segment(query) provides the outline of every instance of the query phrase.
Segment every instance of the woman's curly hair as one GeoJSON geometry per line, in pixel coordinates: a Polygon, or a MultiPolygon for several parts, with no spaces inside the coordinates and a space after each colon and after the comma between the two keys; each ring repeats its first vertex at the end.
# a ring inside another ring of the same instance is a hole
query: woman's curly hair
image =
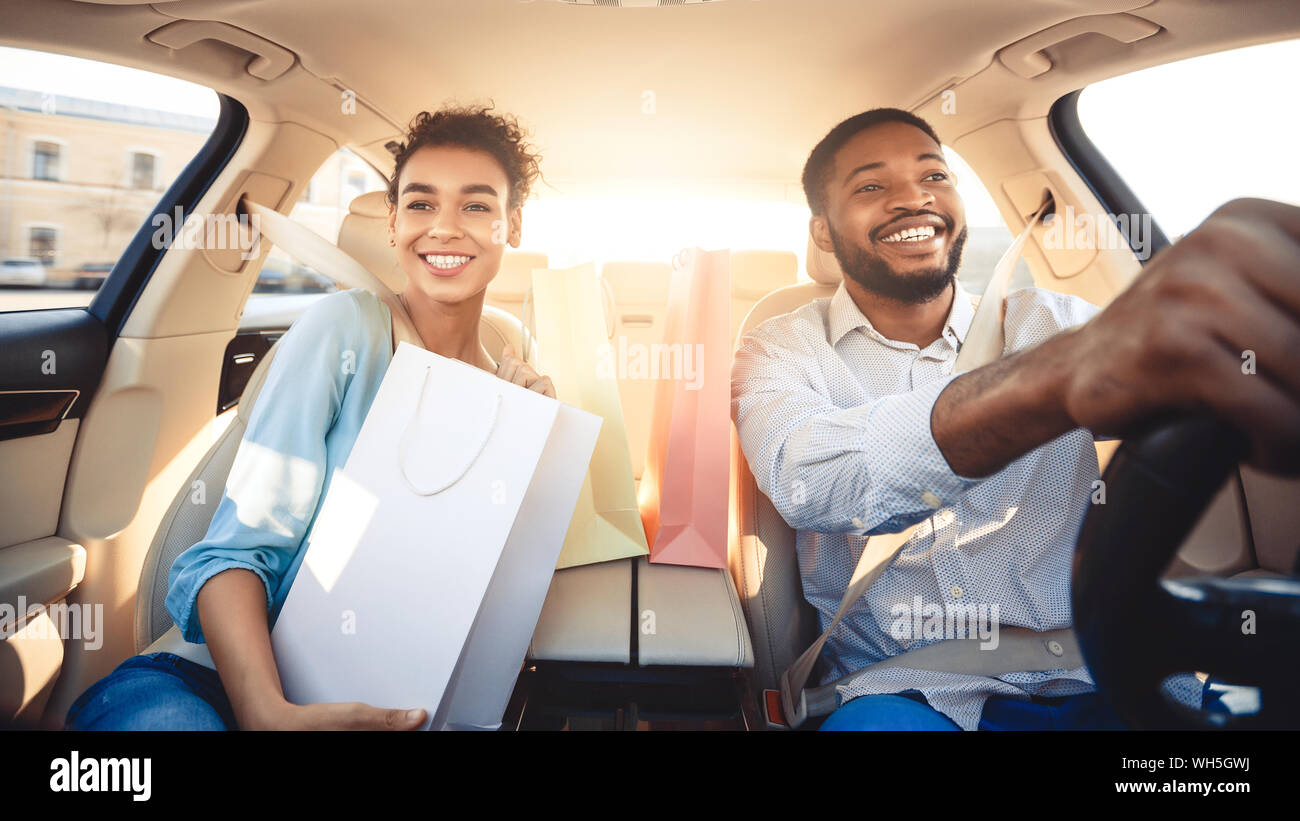
{"type": "Polygon", "coordinates": [[[540,156],[529,143],[524,142],[527,135],[514,116],[507,114],[492,114],[493,106],[489,105],[445,106],[434,112],[423,111],[416,115],[409,125],[405,141],[394,148],[395,166],[387,192],[387,204],[395,206],[398,199],[398,181],[405,163],[416,150],[429,146],[454,146],[483,151],[492,156],[503,167],[509,183],[508,207],[523,205],[540,173],[540,156]]]}

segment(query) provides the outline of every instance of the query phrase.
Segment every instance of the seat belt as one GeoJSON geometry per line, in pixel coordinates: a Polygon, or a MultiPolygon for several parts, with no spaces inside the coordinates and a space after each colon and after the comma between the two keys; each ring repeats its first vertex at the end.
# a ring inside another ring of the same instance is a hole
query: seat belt
{"type": "Polygon", "coordinates": [[[272,209],[254,202],[245,193],[239,202],[249,214],[256,218],[255,228],[258,236],[263,236],[299,262],[312,268],[344,288],[358,288],[371,291],[388,307],[392,321],[394,352],[399,342],[404,341],[421,348],[425,348],[413,322],[395,293],[377,277],[336,245],[307,228],[272,209]]]}
{"type": "MultiPolygon", "coordinates": [[[[873,535],[868,539],[840,604],[827,629],[781,675],[779,692],[765,691],[768,723],[797,728],[810,716],[827,715],[837,707],[837,687],[867,671],[893,667],[988,676],[1012,672],[1026,672],[1076,668],[1084,664],[1071,629],[1040,632],[1014,627],[999,630],[999,641],[995,648],[983,648],[984,641],[977,638],[944,640],[910,650],[852,672],[834,682],[811,689],[805,686],[826,642],[839,623],[891,563],[923,522],[898,533],[873,535]]],[[[1052,204],[1050,197],[1041,205],[998,262],[976,310],[952,372],[961,374],[998,360],[1005,346],[1005,300],[1011,275],[1033,228],[1037,225],[1052,204]]]]}

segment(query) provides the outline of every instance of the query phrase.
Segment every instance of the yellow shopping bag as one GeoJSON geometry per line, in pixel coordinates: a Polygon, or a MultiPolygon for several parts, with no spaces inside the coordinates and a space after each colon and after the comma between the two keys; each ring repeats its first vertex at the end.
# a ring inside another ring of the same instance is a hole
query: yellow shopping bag
{"type": "Polygon", "coordinates": [[[649,554],[649,549],[637,500],[628,440],[615,369],[610,367],[611,353],[601,285],[593,264],[566,269],[534,269],[532,291],[533,324],[538,341],[539,372],[551,378],[559,400],[599,416],[604,420],[558,563],[557,569],[649,554]]]}

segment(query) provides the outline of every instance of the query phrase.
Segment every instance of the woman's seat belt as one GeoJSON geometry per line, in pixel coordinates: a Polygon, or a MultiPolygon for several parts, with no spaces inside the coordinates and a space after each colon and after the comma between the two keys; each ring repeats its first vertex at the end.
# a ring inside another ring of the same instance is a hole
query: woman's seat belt
{"type": "Polygon", "coordinates": [[[392,321],[394,351],[399,342],[405,341],[420,348],[424,347],[412,321],[394,292],[362,265],[335,245],[309,229],[272,209],[254,202],[245,194],[239,202],[255,220],[256,235],[264,236],[286,253],[345,288],[358,288],[371,291],[388,307],[392,321]]]}

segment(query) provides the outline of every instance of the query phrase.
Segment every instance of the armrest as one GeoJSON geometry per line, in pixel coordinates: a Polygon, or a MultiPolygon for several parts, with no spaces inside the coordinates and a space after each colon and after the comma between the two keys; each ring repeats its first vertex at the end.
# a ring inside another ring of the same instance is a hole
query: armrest
{"type": "MultiPolygon", "coordinates": [[[[64,598],[84,578],[86,550],[80,545],[58,536],[50,536],[0,549],[0,604],[7,604],[18,610],[20,595],[25,602],[24,611],[35,605],[43,605],[64,598]]],[[[0,627],[7,631],[12,625],[0,623],[0,627]]],[[[19,621],[25,616],[25,612],[16,614],[19,621]]]]}
{"type": "Polygon", "coordinates": [[[630,663],[630,624],[632,601],[631,560],[619,560],[559,570],[555,572],[529,648],[528,658],[539,661],[577,661],[630,663]]]}
{"type": "Polygon", "coordinates": [[[638,559],[638,657],[641,665],[670,665],[752,667],[754,663],[752,646],[737,593],[726,570],[650,563],[645,557],[638,559]]]}

